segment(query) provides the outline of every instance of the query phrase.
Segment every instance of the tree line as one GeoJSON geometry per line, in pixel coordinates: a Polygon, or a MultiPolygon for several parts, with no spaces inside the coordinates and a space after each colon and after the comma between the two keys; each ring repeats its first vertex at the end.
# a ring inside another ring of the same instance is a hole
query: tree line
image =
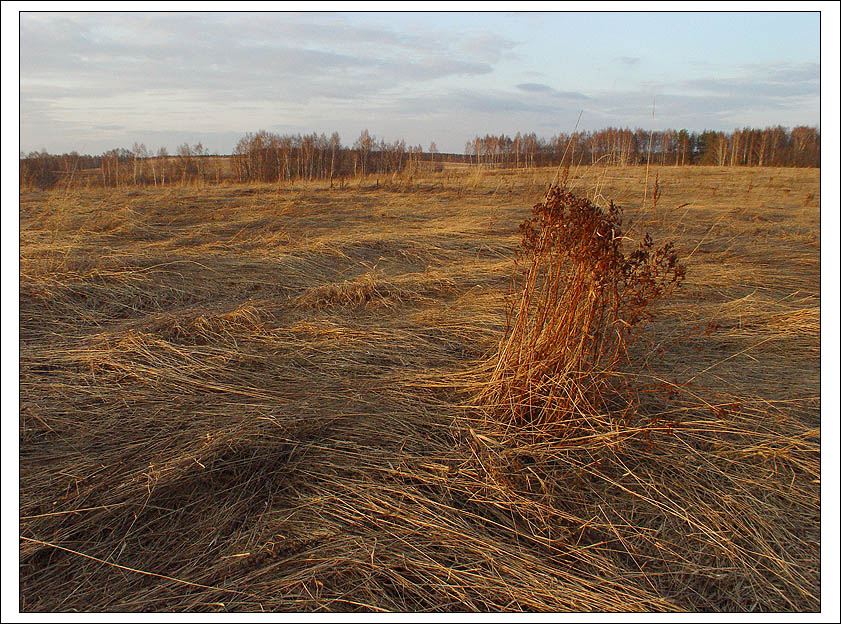
{"type": "Polygon", "coordinates": [[[172,155],[163,147],[153,152],[136,142],[131,149],[117,148],[95,156],[72,153],[55,155],[43,151],[20,155],[20,186],[47,189],[60,185],[113,187],[232,182],[287,182],[321,180],[342,184],[349,178],[411,174],[421,169],[440,169],[446,161],[485,167],[526,168],[572,164],[640,165],[648,163],[665,166],[703,165],[728,166],[820,167],[820,131],[815,127],[799,126],[789,129],[778,126],[763,129],[743,128],[731,132],[672,130],[649,131],[641,129],[613,128],[556,135],[547,139],[532,133],[511,135],[486,135],[467,142],[463,154],[439,153],[434,141],[425,151],[422,145],[408,145],[402,140],[389,142],[372,136],[366,128],[350,146],[342,145],[339,133],[282,135],[261,131],[242,136],[230,155],[211,154],[201,143],[180,145],[172,155]]]}
{"type": "Polygon", "coordinates": [[[263,131],[248,134],[239,141],[232,155],[233,177],[240,182],[253,181],[270,182],[304,180],[340,180],[375,174],[390,174],[417,169],[422,159],[426,160],[437,152],[434,142],[426,153],[421,145],[409,146],[402,140],[390,142],[373,137],[366,128],[351,147],[343,147],[338,132],[333,132],[329,139],[325,134],[293,135],[279,135],[263,131]]]}
{"type": "Polygon", "coordinates": [[[537,137],[535,133],[477,137],[466,143],[464,153],[469,162],[494,167],[515,167],[556,166],[566,162],[589,164],[601,163],[624,166],[650,163],[665,166],[700,165],[725,166],[820,167],[820,131],[815,127],[797,126],[790,130],[780,125],[763,129],[744,128],[728,133],[717,131],[690,132],[686,129],[651,131],[641,129],[615,128],[555,135],[549,139],[537,137]]]}
{"type": "Polygon", "coordinates": [[[152,153],[142,144],[135,143],[131,150],[124,148],[111,149],[100,155],[82,155],[76,152],[54,155],[44,151],[21,155],[19,173],[21,186],[48,189],[60,184],[71,186],[86,186],[97,185],[108,187],[131,185],[147,185],[186,184],[200,181],[221,180],[222,168],[219,156],[211,156],[209,152],[200,142],[192,146],[186,143],[178,147],[175,155],[170,155],[165,146],[152,153]]]}

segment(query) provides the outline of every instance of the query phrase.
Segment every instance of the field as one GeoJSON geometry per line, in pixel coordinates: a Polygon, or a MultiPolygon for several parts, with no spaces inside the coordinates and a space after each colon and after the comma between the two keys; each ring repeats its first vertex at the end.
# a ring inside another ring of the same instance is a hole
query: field
{"type": "Polygon", "coordinates": [[[419,177],[357,180],[340,189],[323,184],[94,189],[21,193],[20,244],[20,611],[489,611],[814,611],[820,608],[820,170],[809,169],[672,167],[651,169],[644,207],[645,167],[573,170],[569,183],[578,194],[621,203],[631,239],[650,232],[656,242],[673,240],[687,279],[655,308],[655,320],[641,327],[622,367],[639,416],[632,422],[606,412],[579,437],[527,436],[505,420],[504,407],[479,402],[486,366],[504,333],[520,238],[518,227],[544,195],[555,170],[479,171],[461,167],[419,177]]]}

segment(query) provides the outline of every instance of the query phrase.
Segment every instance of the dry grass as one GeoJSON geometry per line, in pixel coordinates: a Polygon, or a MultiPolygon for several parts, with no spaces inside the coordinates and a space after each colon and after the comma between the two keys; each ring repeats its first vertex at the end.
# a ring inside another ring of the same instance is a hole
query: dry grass
{"type": "Polygon", "coordinates": [[[498,410],[470,400],[488,379],[479,365],[503,338],[520,223],[542,197],[555,171],[492,172],[455,169],[371,188],[358,182],[334,191],[320,185],[283,191],[272,185],[22,194],[21,200],[20,405],[20,608],[24,611],[352,610],[811,611],[820,609],[820,197],[817,170],[651,168],[662,195],[642,211],[644,168],[583,169],[570,171],[570,186],[592,197],[613,199],[624,206],[630,230],[673,241],[688,276],[629,347],[629,362],[618,369],[634,419],[603,409],[588,414],[587,434],[559,441],[527,435],[498,418],[498,410]]]}

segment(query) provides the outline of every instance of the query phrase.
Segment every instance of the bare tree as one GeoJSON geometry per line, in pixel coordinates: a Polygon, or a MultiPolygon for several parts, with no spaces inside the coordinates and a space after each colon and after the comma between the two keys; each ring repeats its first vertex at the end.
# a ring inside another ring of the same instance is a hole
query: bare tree
{"type": "Polygon", "coordinates": [[[158,151],[157,157],[159,161],[161,169],[161,184],[164,185],[166,184],[166,176],[168,168],[168,159],[169,155],[166,147],[161,147],[158,151]]]}
{"type": "Polygon", "coordinates": [[[369,156],[372,148],[373,142],[368,130],[364,129],[355,143],[354,148],[358,151],[361,169],[361,174],[364,179],[366,174],[369,156]]]}

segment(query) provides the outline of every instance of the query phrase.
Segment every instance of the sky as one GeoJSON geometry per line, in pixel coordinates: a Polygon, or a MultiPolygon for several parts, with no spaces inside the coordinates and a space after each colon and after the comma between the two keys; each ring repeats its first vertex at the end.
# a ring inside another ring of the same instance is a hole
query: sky
{"type": "Polygon", "coordinates": [[[20,150],[92,153],[143,142],[150,151],[201,141],[212,153],[230,153],[243,134],[263,129],[280,134],[339,131],[343,144],[351,145],[364,128],[378,138],[427,147],[434,141],[440,151],[463,153],[465,142],[477,135],[530,132],[546,137],[575,129],[593,130],[609,126],[730,130],[739,127],[820,125],[820,14],[816,12],[690,13],[649,12],[337,13],[83,13],[21,12],[20,17],[20,150]]]}

